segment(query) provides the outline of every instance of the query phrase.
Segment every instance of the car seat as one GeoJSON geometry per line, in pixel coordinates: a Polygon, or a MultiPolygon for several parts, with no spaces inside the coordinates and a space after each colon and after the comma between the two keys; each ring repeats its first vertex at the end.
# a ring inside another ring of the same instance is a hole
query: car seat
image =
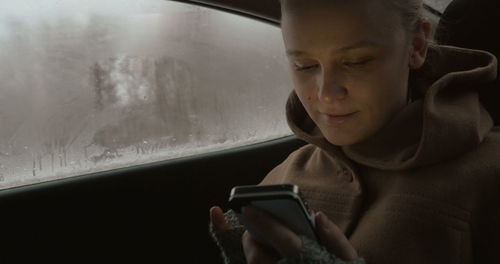
{"type": "MultiPolygon", "coordinates": [[[[466,48],[484,50],[494,54],[497,58],[500,58],[500,42],[498,35],[500,32],[500,0],[453,0],[445,10],[443,14],[436,30],[435,40],[439,44],[456,46],[466,48]]],[[[497,74],[497,79],[479,92],[480,100],[493,117],[496,126],[500,125],[500,79],[497,74]]]]}

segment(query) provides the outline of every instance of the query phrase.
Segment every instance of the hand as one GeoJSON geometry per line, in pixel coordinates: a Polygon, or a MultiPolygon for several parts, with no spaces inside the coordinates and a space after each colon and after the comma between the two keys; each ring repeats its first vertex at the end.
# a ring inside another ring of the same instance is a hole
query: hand
{"type": "Polygon", "coordinates": [[[360,258],[359,257],[356,251],[349,241],[345,236],[338,226],[331,221],[324,213],[318,212],[315,216],[315,223],[316,225],[315,230],[322,245],[331,253],[332,253],[339,258],[347,261],[352,260],[360,258]]]}
{"type": "Polygon", "coordinates": [[[295,233],[272,217],[272,216],[265,212],[254,207],[249,206],[243,208],[243,213],[246,219],[261,235],[264,240],[268,241],[268,245],[264,245],[256,241],[247,230],[243,235],[242,242],[245,255],[248,264],[268,264],[275,263],[279,260],[286,257],[291,256],[299,252],[302,247],[302,241],[295,233]]]}
{"type": "Polygon", "coordinates": [[[223,211],[220,207],[217,206],[213,206],[210,210],[210,218],[215,230],[219,232],[221,231],[225,231],[229,229],[230,229],[230,225],[226,222],[225,217],[223,211]]]}
{"type": "MultiPolygon", "coordinates": [[[[253,207],[245,207],[243,213],[252,226],[268,241],[272,248],[263,245],[254,240],[248,230],[244,233],[242,242],[248,264],[259,263],[275,263],[280,259],[288,257],[299,253],[302,247],[302,241],[294,232],[276,220],[270,215],[263,211],[253,207]]],[[[315,215],[316,226],[315,230],[321,243],[327,250],[343,260],[350,260],[357,259],[358,256],[355,250],[339,228],[332,222],[328,218],[325,214],[320,212],[315,215]]]]}

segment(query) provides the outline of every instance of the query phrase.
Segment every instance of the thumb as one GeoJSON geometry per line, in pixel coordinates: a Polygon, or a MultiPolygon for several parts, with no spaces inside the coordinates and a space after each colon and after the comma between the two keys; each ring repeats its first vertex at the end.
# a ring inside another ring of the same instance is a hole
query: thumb
{"type": "Polygon", "coordinates": [[[215,230],[218,231],[225,231],[231,228],[229,225],[226,221],[223,211],[221,208],[217,206],[213,206],[210,210],[210,218],[215,230]]]}
{"type": "Polygon", "coordinates": [[[315,217],[316,227],[316,232],[322,244],[327,250],[343,260],[348,260],[346,261],[357,259],[358,255],[356,251],[340,229],[331,221],[328,218],[324,213],[318,212],[315,217]]]}

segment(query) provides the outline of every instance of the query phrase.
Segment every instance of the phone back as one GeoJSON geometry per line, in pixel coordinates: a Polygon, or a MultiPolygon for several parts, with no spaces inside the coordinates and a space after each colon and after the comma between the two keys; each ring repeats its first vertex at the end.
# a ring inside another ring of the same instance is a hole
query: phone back
{"type": "Polygon", "coordinates": [[[251,233],[253,238],[262,243],[266,243],[261,237],[263,236],[249,224],[241,212],[241,207],[250,205],[261,209],[274,217],[283,224],[288,227],[298,235],[302,235],[314,240],[316,240],[316,236],[314,230],[314,215],[308,211],[298,192],[298,187],[292,188],[290,186],[276,185],[276,189],[271,186],[266,186],[261,189],[257,186],[250,192],[248,188],[239,193],[237,189],[233,189],[230,199],[230,206],[236,213],[239,220],[247,229],[251,233]]]}

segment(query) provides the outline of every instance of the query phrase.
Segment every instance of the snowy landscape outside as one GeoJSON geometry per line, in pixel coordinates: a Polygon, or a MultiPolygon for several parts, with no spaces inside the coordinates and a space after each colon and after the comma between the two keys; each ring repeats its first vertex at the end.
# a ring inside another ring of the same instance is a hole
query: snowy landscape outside
{"type": "Polygon", "coordinates": [[[191,5],[160,0],[98,0],[86,1],[26,0],[4,2],[0,14],[0,165],[0,189],[203,153],[261,142],[291,134],[286,124],[284,106],[288,95],[292,88],[279,28],[243,17],[191,5]]]}

